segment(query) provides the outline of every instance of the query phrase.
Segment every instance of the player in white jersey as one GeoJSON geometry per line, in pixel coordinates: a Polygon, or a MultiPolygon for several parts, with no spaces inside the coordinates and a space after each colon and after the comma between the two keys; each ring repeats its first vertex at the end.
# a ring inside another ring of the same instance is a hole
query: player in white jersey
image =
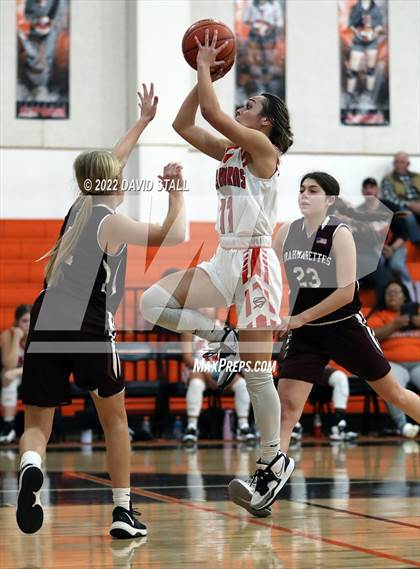
{"type": "MultiPolygon", "coordinates": [[[[293,470],[294,462],[280,451],[280,430],[277,424],[280,416],[280,402],[274,386],[271,370],[271,361],[273,340],[272,330],[279,322],[281,287],[279,264],[271,247],[271,238],[276,218],[275,211],[279,157],[288,150],[292,142],[288,111],[283,101],[271,93],[253,96],[238,110],[234,119],[222,111],[211,81],[221,76],[224,62],[217,61],[218,53],[225,47],[225,43],[216,49],[217,33],[210,42],[208,29],[202,46],[196,37],[198,47],[197,64],[197,84],[184,101],[173,124],[176,131],[194,147],[221,162],[217,172],[217,188],[219,199],[219,216],[217,225],[220,236],[220,244],[213,259],[198,266],[167,276],[144,292],[141,301],[141,310],[147,320],[169,329],[179,331],[187,330],[218,344],[221,360],[237,357],[237,331],[218,328],[213,321],[198,312],[200,307],[223,307],[235,304],[237,308],[241,359],[251,366],[243,371],[261,438],[261,457],[257,462],[256,490],[253,495],[252,506],[255,510],[267,509],[274,500],[293,470]],[[194,123],[198,107],[206,121],[225,138],[216,137],[194,123]]],[[[238,370],[231,367],[221,374],[219,384],[223,387],[227,386],[238,370]]]]}

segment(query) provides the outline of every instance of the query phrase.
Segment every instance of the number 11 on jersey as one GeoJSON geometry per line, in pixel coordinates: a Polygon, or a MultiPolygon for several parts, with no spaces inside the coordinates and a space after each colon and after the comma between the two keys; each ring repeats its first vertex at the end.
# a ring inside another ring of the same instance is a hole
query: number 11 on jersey
{"type": "Polygon", "coordinates": [[[232,196],[225,198],[221,198],[220,203],[220,233],[222,234],[229,233],[233,233],[233,215],[232,200],[232,196]],[[227,232],[226,229],[226,220],[227,222],[227,232]],[[227,220],[224,219],[226,214],[227,220]]]}

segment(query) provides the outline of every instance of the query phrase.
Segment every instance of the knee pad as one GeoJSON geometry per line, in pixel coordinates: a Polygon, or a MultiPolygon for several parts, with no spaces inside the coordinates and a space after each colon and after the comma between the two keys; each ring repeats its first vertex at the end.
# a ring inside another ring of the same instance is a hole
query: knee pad
{"type": "Polygon", "coordinates": [[[1,402],[3,407],[12,407],[17,405],[17,397],[18,387],[20,383],[20,378],[16,378],[6,386],[3,386],[1,390],[1,402]]]}
{"type": "Polygon", "coordinates": [[[370,66],[367,70],[367,76],[372,77],[375,75],[375,68],[370,68],[370,66]]]}
{"type": "Polygon", "coordinates": [[[154,324],[157,324],[164,309],[166,308],[181,308],[179,304],[173,296],[165,289],[158,284],[155,284],[145,291],[143,293],[140,302],[140,312],[146,320],[154,324]]]}
{"type": "Polygon", "coordinates": [[[349,79],[353,79],[357,77],[357,73],[351,69],[347,68],[346,71],[346,77],[349,79]]]}
{"type": "Polygon", "coordinates": [[[336,370],[331,375],[328,381],[329,385],[333,388],[333,399],[334,407],[342,409],[346,408],[349,395],[349,383],[348,378],[344,372],[336,370]]]}

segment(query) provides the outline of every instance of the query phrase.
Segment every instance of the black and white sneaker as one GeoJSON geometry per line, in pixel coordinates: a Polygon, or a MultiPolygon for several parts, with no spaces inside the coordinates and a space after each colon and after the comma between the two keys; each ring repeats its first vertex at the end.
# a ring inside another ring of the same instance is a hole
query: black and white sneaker
{"type": "Polygon", "coordinates": [[[348,430],[346,421],[343,418],[338,424],[331,427],[330,435],[329,437],[331,442],[349,442],[353,441],[358,437],[358,433],[348,430]]]}
{"type": "Polygon", "coordinates": [[[251,501],[251,506],[258,510],[269,507],[274,502],[278,494],[293,472],[295,464],[294,460],[280,451],[273,460],[268,464],[262,463],[261,458],[257,462],[257,469],[254,475],[255,479],[255,489],[251,501]]]}
{"type": "Polygon", "coordinates": [[[296,444],[300,442],[301,442],[302,438],[303,430],[302,426],[299,421],[298,423],[296,423],[292,431],[290,440],[291,444],[296,444]]]}
{"type": "Polygon", "coordinates": [[[270,516],[272,512],[270,507],[265,508],[258,510],[252,507],[250,503],[255,489],[255,480],[253,485],[253,478],[246,482],[240,479],[236,478],[229,482],[228,491],[231,501],[247,510],[251,514],[256,517],[266,517],[270,516]]]}
{"type": "Polygon", "coordinates": [[[198,437],[198,432],[196,428],[192,427],[188,427],[186,430],[182,439],[183,444],[188,445],[194,445],[197,443],[198,437]]]}
{"type": "Polygon", "coordinates": [[[128,539],[146,536],[147,534],[147,529],[145,525],[138,521],[135,517],[135,515],[140,515],[140,513],[132,509],[132,506],[130,502],[130,511],[120,506],[115,507],[112,514],[113,520],[110,529],[110,535],[115,538],[120,539],[128,539]]]}
{"type": "Polygon", "coordinates": [[[16,433],[14,421],[8,422],[10,421],[5,421],[0,431],[0,444],[9,444],[15,441],[16,437],[16,433]]]}
{"type": "Polygon", "coordinates": [[[256,443],[256,436],[249,426],[244,426],[246,427],[239,428],[237,429],[236,434],[236,440],[240,442],[252,443],[256,443]]]}
{"type": "Polygon", "coordinates": [[[21,531],[28,534],[34,533],[42,527],[43,521],[43,510],[40,501],[40,490],[42,486],[44,477],[41,469],[33,464],[28,464],[19,472],[19,488],[18,492],[16,516],[17,523],[21,531]]]}
{"type": "Polygon", "coordinates": [[[238,372],[238,363],[240,362],[239,349],[238,335],[237,331],[231,328],[226,328],[218,350],[218,359],[219,365],[224,367],[219,374],[217,385],[219,389],[223,390],[230,386],[238,372]]]}

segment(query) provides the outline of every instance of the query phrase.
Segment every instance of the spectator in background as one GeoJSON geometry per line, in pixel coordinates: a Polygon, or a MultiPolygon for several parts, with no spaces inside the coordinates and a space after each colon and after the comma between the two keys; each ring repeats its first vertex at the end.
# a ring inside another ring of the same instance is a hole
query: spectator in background
{"type": "MultiPolygon", "coordinates": [[[[209,345],[207,341],[191,334],[189,331],[181,334],[183,358],[186,367],[184,377],[188,385],[186,394],[188,423],[183,438],[184,445],[196,445],[198,438],[198,419],[201,411],[203,395],[205,388],[217,390],[217,383],[218,371],[214,375],[210,372],[194,370],[194,362],[207,363],[203,358],[203,353],[209,349],[209,345]]],[[[235,438],[239,441],[250,443],[256,441],[256,436],[249,426],[248,419],[250,408],[250,399],[245,380],[241,375],[237,374],[229,389],[234,393],[236,411],[238,419],[238,426],[235,438]]],[[[216,319],[216,310],[212,308],[203,308],[199,311],[220,324],[216,319]]]]}
{"type": "Polygon", "coordinates": [[[410,172],[408,168],[410,163],[408,154],[404,152],[395,153],[393,164],[394,168],[393,171],[384,177],[381,184],[381,198],[382,202],[395,212],[401,212],[402,214],[399,221],[407,239],[420,246],[420,173],[410,172]]]}
{"type": "MultiPolygon", "coordinates": [[[[395,279],[399,280],[408,287],[413,297],[414,293],[411,280],[406,264],[407,251],[405,245],[404,236],[398,219],[394,218],[391,223],[390,229],[385,239],[385,244],[379,259],[377,271],[363,278],[360,283],[362,287],[372,287],[376,289],[377,295],[377,299],[381,297],[385,286],[390,280],[395,279]]],[[[365,199],[361,205],[356,208],[357,211],[369,214],[378,211],[382,205],[379,199],[379,195],[380,191],[377,183],[374,178],[366,178],[362,184],[362,193],[365,199]]],[[[366,240],[365,246],[358,250],[358,256],[363,255],[363,250],[368,251],[372,245],[371,236],[372,228],[382,241],[384,237],[383,233],[387,231],[388,225],[386,221],[374,220],[366,224],[365,236],[366,240]]],[[[355,237],[356,241],[358,237],[356,233],[355,237]]]]}
{"type": "Polygon", "coordinates": [[[1,399],[3,423],[0,433],[0,444],[6,444],[13,442],[16,437],[16,431],[15,420],[17,408],[18,388],[21,382],[23,367],[23,355],[29,328],[31,306],[26,304],[20,304],[15,311],[15,320],[13,326],[9,329],[3,331],[0,337],[2,365],[2,376],[1,399]]]}
{"type": "MultiPolygon", "coordinates": [[[[397,281],[391,281],[386,287],[383,295],[378,304],[368,316],[368,323],[374,332],[398,382],[405,388],[410,381],[420,391],[420,317],[418,304],[409,302],[408,289],[397,281]]],[[[400,434],[408,438],[413,438],[419,433],[419,425],[409,423],[405,414],[393,405],[386,403],[391,417],[396,425],[400,434]]]]}
{"type": "MultiPolygon", "coordinates": [[[[358,434],[347,429],[346,414],[347,406],[349,395],[349,380],[347,375],[341,370],[330,366],[325,368],[321,382],[315,385],[310,396],[316,398],[316,391],[331,389],[331,396],[334,407],[333,423],[329,435],[331,442],[347,442],[354,441],[358,434]]],[[[296,443],[301,441],[303,430],[299,421],[293,429],[291,436],[291,442],[296,443]]]]}

